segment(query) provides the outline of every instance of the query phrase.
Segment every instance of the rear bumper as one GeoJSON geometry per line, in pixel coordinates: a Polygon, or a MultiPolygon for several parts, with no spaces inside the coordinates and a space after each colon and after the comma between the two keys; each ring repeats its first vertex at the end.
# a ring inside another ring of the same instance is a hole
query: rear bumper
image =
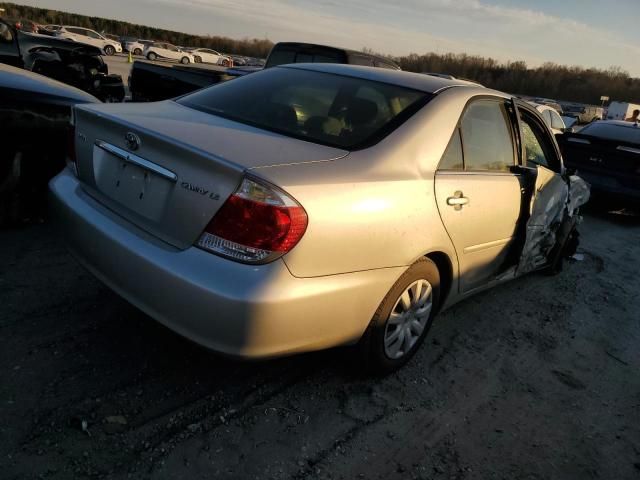
{"type": "Polygon", "coordinates": [[[178,250],[150,236],[104,207],[83,191],[78,180],[66,169],[50,182],[50,193],[54,219],[60,229],[73,255],[91,272],[109,287],[153,318],[180,334],[211,349],[228,354],[247,357],[264,357],[326,348],[355,342],[360,338],[384,296],[405,269],[401,267],[313,278],[297,278],[292,276],[282,260],[259,266],[244,265],[218,257],[194,247],[183,250],[178,250]]]}

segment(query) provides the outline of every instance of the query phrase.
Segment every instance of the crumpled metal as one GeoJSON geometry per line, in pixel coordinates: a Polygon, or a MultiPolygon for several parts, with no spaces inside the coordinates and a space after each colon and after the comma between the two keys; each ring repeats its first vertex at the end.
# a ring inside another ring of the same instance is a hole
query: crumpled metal
{"type": "Polygon", "coordinates": [[[538,165],[534,196],[532,196],[530,207],[530,217],[527,223],[525,243],[515,273],[519,275],[535,270],[545,265],[548,261],[549,255],[556,243],[556,234],[560,226],[567,218],[575,215],[579,207],[588,201],[590,193],[590,188],[587,182],[575,175],[570,176],[567,180],[544,167],[538,165]]]}

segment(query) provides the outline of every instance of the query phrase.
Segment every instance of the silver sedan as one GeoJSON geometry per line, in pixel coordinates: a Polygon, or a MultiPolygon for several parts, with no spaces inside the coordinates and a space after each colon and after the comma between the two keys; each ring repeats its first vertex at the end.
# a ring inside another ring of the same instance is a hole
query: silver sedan
{"type": "Polygon", "coordinates": [[[55,214],[73,255],[100,280],[152,317],[182,335],[215,350],[243,357],[266,357],[357,343],[370,368],[387,373],[405,363],[422,343],[437,312],[488,287],[537,269],[559,270],[563,259],[576,249],[579,206],[588,200],[588,186],[578,177],[565,171],[555,139],[536,109],[507,95],[466,82],[404,72],[344,65],[302,64],[271,68],[170,101],[145,104],[84,105],[75,108],[69,166],[50,183],[55,214]]]}

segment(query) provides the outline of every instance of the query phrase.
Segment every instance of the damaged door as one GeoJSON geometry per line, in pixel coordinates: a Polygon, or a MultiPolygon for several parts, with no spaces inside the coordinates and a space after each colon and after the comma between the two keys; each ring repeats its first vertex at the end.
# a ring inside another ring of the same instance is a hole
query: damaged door
{"type": "Polygon", "coordinates": [[[443,223],[455,247],[459,265],[460,291],[467,292],[485,284],[500,272],[512,248],[521,211],[523,191],[521,187],[520,173],[513,171],[516,161],[516,151],[508,103],[502,98],[482,97],[471,101],[465,110],[436,172],[435,183],[436,200],[443,223]]]}
{"type": "Polygon", "coordinates": [[[529,106],[522,104],[518,106],[520,134],[525,165],[528,169],[535,169],[535,187],[530,198],[526,227],[523,232],[525,236],[515,274],[521,274],[547,266],[555,268],[562,255],[568,252],[567,248],[577,247],[576,227],[579,220],[576,214],[578,208],[589,199],[589,189],[587,184],[577,176],[565,176],[558,147],[549,130],[529,106]],[[568,245],[572,241],[576,245],[568,245]]]}

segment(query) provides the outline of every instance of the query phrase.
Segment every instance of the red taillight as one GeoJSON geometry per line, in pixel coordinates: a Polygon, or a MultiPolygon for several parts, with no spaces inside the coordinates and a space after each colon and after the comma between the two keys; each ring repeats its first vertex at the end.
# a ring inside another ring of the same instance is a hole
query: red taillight
{"type": "Polygon", "coordinates": [[[276,188],[255,180],[245,178],[237,191],[229,197],[208,225],[196,245],[202,248],[241,261],[253,263],[262,263],[270,261],[291,250],[299,241],[305,232],[308,220],[305,210],[290,196],[276,188]]]}

